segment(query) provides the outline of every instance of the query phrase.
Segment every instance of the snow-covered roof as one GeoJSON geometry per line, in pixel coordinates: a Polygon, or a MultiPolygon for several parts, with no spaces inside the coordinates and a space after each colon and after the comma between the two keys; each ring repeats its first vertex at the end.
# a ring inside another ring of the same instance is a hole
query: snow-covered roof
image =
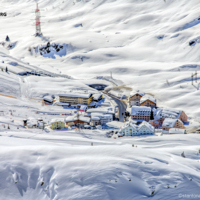
{"type": "Polygon", "coordinates": [[[51,121],[51,123],[60,122],[64,122],[66,121],[62,118],[53,118],[51,121]]]}
{"type": "Polygon", "coordinates": [[[146,114],[144,115],[146,116],[150,116],[151,110],[151,108],[150,107],[142,106],[132,106],[131,109],[131,115],[140,115],[142,113],[146,114]]]}
{"type": "Polygon", "coordinates": [[[131,127],[137,130],[137,126],[134,121],[131,120],[123,124],[123,127],[120,129],[122,130],[128,127],[131,127]]]}
{"type": "Polygon", "coordinates": [[[174,128],[170,128],[169,131],[170,134],[185,134],[186,132],[186,130],[184,129],[174,128]]]}
{"type": "Polygon", "coordinates": [[[168,108],[166,108],[162,110],[162,115],[161,113],[162,117],[167,118],[171,118],[178,119],[182,112],[181,110],[172,109],[168,108]]]}
{"type": "Polygon", "coordinates": [[[156,104],[156,100],[153,96],[149,95],[145,95],[140,99],[140,103],[142,103],[146,101],[146,100],[150,100],[152,102],[156,104]]]}
{"type": "MultiPolygon", "coordinates": [[[[78,120],[78,119],[77,115],[72,115],[74,116],[68,116],[65,120],[65,122],[72,122],[78,120]]],[[[85,117],[80,115],[79,118],[79,120],[85,122],[89,123],[90,122],[90,118],[89,117],[85,117]]]]}
{"type": "Polygon", "coordinates": [[[69,103],[57,102],[54,104],[61,106],[69,106],[69,103]]]}
{"type": "Polygon", "coordinates": [[[40,121],[39,120],[37,124],[39,128],[40,127],[43,127],[44,125],[44,123],[40,121]]]}
{"type": "Polygon", "coordinates": [[[53,98],[49,95],[42,98],[45,100],[51,102],[53,102],[53,98]]]}
{"type": "Polygon", "coordinates": [[[150,131],[154,132],[154,127],[152,125],[145,121],[144,121],[138,126],[138,130],[144,126],[146,126],[150,131]]]}
{"type": "Polygon", "coordinates": [[[79,111],[84,111],[84,113],[87,109],[87,105],[81,105],[79,111]]]}
{"type": "Polygon", "coordinates": [[[84,98],[88,98],[93,94],[89,93],[66,93],[62,94],[59,94],[60,98],[62,96],[69,97],[73,97],[84,98]]]}
{"type": "Polygon", "coordinates": [[[144,96],[146,94],[142,92],[141,93],[138,89],[138,91],[131,91],[130,93],[130,97],[131,97],[137,94],[141,96],[144,96]]]}
{"type": "Polygon", "coordinates": [[[96,93],[98,94],[93,94],[93,99],[95,100],[99,100],[102,95],[101,93],[96,93]]]}
{"type": "Polygon", "coordinates": [[[100,117],[96,116],[94,116],[90,118],[92,119],[90,120],[100,120],[100,117]]]}
{"type": "Polygon", "coordinates": [[[106,125],[112,128],[120,128],[125,124],[122,122],[116,121],[113,121],[106,123],[106,125]]]}
{"type": "Polygon", "coordinates": [[[135,124],[135,121],[134,123],[131,119],[129,122],[124,123],[120,130],[120,132],[124,130],[122,129],[126,129],[127,127],[131,127],[135,129],[137,131],[138,131],[144,126],[145,126],[152,132],[154,132],[154,127],[152,125],[145,121],[142,122],[139,126],[135,124]]]}
{"type": "Polygon", "coordinates": [[[95,108],[89,109],[88,108],[87,113],[101,113],[114,114],[115,112],[113,108],[111,107],[102,107],[104,108],[100,107],[99,108],[95,108]]]}
{"type": "Polygon", "coordinates": [[[102,113],[97,112],[99,113],[91,113],[91,119],[94,120],[95,120],[96,116],[97,117],[100,119],[111,119],[114,117],[110,114],[106,114],[102,113]]]}
{"type": "Polygon", "coordinates": [[[178,119],[165,118],[165,119],[162,126],[164,127],[168,127],[173,128],[175,124],[177,121],[177,120],[181,123],[183,124],[182,121],[181,121],[178,119]]]}
{"type": "Polygon", "coordinates": [[[37,120],[33,118],[29,117],[31,118],[28,118],[27,123],[27,127],[31,127],[35,125],[37,125],[37,120]]]}

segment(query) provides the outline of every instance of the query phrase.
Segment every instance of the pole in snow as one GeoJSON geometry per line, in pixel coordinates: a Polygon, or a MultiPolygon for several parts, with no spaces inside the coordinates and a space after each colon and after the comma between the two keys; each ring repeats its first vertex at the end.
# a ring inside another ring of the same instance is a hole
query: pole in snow
{"type": "Polygon", "coordinates": [[[196,72],[196,84],[197,82],[197,70],[196,72]]]}
{"type": "Polygon", "coordinates": [[[193,84],[193,73],[191,76],[192,86],[193,84]]]}

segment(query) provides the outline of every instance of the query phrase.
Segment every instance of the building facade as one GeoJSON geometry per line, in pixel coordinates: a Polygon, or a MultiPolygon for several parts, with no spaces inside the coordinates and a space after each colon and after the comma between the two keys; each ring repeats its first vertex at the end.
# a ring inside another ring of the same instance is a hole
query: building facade
{"type": "Polygon", "coordinates": [[[187,122],[188,118],[184,111],[173,109],[166,108],[164,109],[159,108],[157,109],[152,110],[154,111],[154,120],[150,121],[151,125],[155,126],[153,127],[158,127],[158,123],[159,123],[159,127],[161,127],[163,123],[166,118],[177,119],[181,120],[183,123],[186,122],[187,122]]]}
{"type": "Polygon", "coordinates": [[[130,121],[124,124],[124,126],[120,129],[119,133],[124,136],[130,136],[149,135],[153,135],[154,133],[154,127],[149,124],[148,122],[144,121],[138,126],[134,123],[130,121]]]}
{"type": "Polygon", "coordinates": [[[64,94],[62,95],[63,94],[59,95],[59,102],[65,103],[69,103],[69,105],[74,105],[78,104],[89,105],[92,101],[93,103],[93,99],[92,94],[75,94],[77,95],[71,94],[64,94]]]}
{"type": "Polygon", "coordinates": [[[184,129],[174,128],[170,128],[169,130],[169,134],[187,134],[186,130],[184,129]]]}
{"type": "Polygon", "coordinates": [[[54,129],[61,129],[65,128],[65,124],[64,120],[60,119],[52,119],[51,122],[51,128],[54,129]]]}
{"type": "Polygon", "coordinates": [[[91,116],[91,125],[93,126],[100,125],[104,125],[109,122],[113,121],[113,116],[111,114],[97,113],[92,113],[91,116]]]}
{"type": "Polygon", "coordinates": [[[90,119],[89,117],[80,116],[74,115],[76,116],[70,116],[65,119],[66,125],[69,126],[75,126],[81,128],[82,128],[86,125],[89,125],[91,120],[90,119]]]}
{"type": "Polygon", "coordinates": [[[182,121],[178,119],[176,119],[166,118],[163,123],[162,128],[164,131],[169,131],[170,128],[172,128],[185,129],[185,126],[184,126],[182,121]]]}
{"type": "Polygon", "coordinates": [[[149,95],[145,95],[141,98],[140,102],[140,106],[145,106],[153,108],[157,107],[156,106],[156,100],[153,96],[149,95]]]}
{"type": "Polygon", "coordinates": [[[151,109],[150,107],[140,106],[141,107],[136,106],[132,106],[131,111],[131,117],[133,120],[142,121],[147,121],[147,123],[150,119],[151,113],[151,109]]]}
{"type": "Polygon", "coordinates": [[[140,100],[144,94],[139,92],[135,92],[137,93],[131,93],[129,98],[130,106],[140,106],[140,100]]]}

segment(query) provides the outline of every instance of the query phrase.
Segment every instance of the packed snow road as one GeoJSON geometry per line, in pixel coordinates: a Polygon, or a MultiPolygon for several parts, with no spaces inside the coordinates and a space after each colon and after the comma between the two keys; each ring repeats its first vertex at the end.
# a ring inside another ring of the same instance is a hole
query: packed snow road
{"type": "Polygon", "coordinates": [[[124,119],[127,106],[125,102],[121,100],[120,100],[113,95],[112,95],[108,93],[105,93],[109,96],[117,103],[119,111],[119,120],[120,122],[124,122],[124,119]]]}

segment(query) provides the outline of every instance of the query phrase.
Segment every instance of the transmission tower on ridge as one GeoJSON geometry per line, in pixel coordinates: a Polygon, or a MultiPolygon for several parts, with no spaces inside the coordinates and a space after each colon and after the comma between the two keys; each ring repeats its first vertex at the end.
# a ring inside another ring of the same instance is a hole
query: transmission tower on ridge
{"type": "Polygon", "coordinates": [[[36,25],[35,23],[36,27],[36,32],[35,36],[42,36],[41,28],[40,15],[40,11],[38,7],[38,3],[36,3],[36,8],[35,12],[36,18],[36,25]]]}

